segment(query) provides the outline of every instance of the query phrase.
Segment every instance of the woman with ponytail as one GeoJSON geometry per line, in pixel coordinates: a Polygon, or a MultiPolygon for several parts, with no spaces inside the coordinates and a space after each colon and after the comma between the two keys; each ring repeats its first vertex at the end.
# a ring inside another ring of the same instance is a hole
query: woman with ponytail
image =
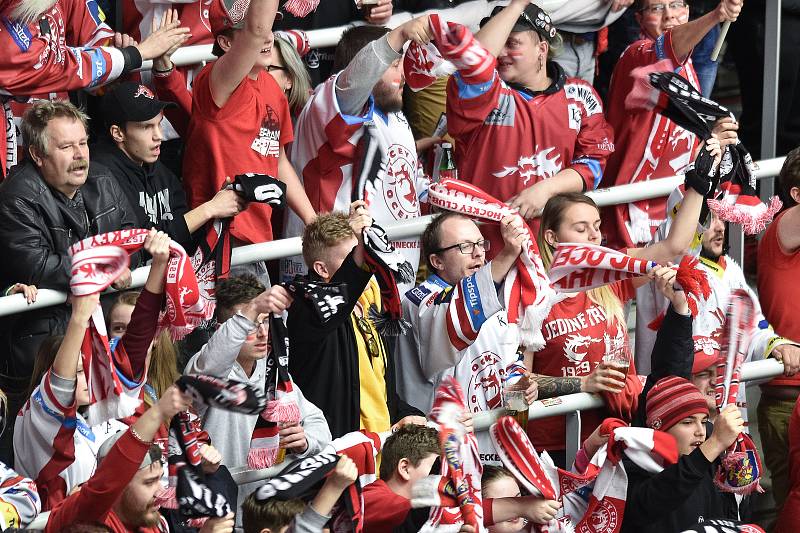
{"type": "MultiPolygon", "coordinates": [[[[703,203],[703,196],[711,186],[702,193],[689,183],[699,175],[708,176],[718,164],[721,153],[718,140],[712,138],[707,144],[703,160],[707,167],[696,172],[692,169],[687,174],[687,189],[683,204],[668,237],[664,240],[647,247],[625,250],[628,255],[653,261],[666,266],[655,269],[647,276],[617,282],[583,292],[570,293],[553,307],[542,325],[542,333],[547,346],[535,353],[526,352],[526,365],[533,373],[538,384],[539,398],[582,392],[598,393],[604,401],[606,408],[582,413],[582,442],[603,419],[610,416],[630,421],[636,411],[637,399],[642,387],[634,366],[629,344],[624,304],[635,296],[635,288],[657,278],[666,279],[670,287],[674,282],[675,270],[667,267],[688,248],[695,231],[703,203]],[[606,364],[607,358],[630,361],[627,368],[606,364]]],[[[600,210],[594,201],[583,193],[558,194],[547,201],[542,214],[537,241],[544,268],[549,269],[555,249],[559,243],[579,243],[600,245],[602,241],[600,210]]],[[[553,417],[530,422],[528,430],[535,448],[547,450],[556,462],[565,465],[565,417],[553,417]]]]}

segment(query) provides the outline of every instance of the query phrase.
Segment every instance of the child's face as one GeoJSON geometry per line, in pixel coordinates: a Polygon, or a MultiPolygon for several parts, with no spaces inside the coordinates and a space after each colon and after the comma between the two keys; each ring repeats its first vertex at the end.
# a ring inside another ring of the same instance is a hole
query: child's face
{"type": "Polygon", "coordinates": [[[708,416],[702,413],[698,413],[683,419],[666,431],[676,439],[680,455],[688,455],[703,443],[706,439],[706,423],[708,416]]]}
{"type": "MultiPolygon", "coordinates": [[[[517,497],[521,496],[520,488],[515,480],[507,476],[503,476],[483,486],[482,491],[484,498],[491,498],[517,497]]],[[[524,518],[520,517],[514,519],[501,522],[487,529],[491,533],[509,533],[521,531],[524,529],[527,523],[524,518]]]]}

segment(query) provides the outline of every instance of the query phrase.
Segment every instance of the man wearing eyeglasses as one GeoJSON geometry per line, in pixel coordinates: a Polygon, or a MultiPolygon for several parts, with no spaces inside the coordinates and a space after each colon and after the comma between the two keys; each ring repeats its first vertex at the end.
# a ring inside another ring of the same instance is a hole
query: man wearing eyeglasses
{"type": "MultiPolygon", "coordinates": [[[[421,238],[425,258],[430,274],[427,280],[403,296],[404,317],[412,326],[407,334],[399,338],[397,356],[398,392],[405,401],[424,412],[431,411],[434,390],[445,376],[454,376],[461,386],[466,397],[468,409],[471,413],[503,407],[503,381],[507,367],[517,360],[518,337],[515,327],[509,324],[498,290],[521,251],[525,234],[520,217],[506,217],[500,225],[503,246],[492,261],[487,263],[487,254],[491,249],[490,241],[484,239],[478,226],[468,218],[452,211],[437,216],[426,229],[421,238]]],[[[483,463],[501,464],[487,433],[476,434],[483,463]]],[[[536,385],[534,381],[526,392],[526,399],[530,404],[536,397],[536,385]]]]}
{"type": "MultiPolygon", "coordinates": [[[[615,67],[608,96],[608,119],[614,130],[617,149],[609,159],[602,186],[607,187],[668,177],[681,173],[692,160],[699,143],[694,135],[653,111],[641,110],[632,111],[625,108],[625,98],[637,87],[630,71],[662,61],[666,62],[661,70],[672,69],[688,80],[696,88],[700,88],[699,80],[690,58],[693,49],[711,29],[721,22],[736,20],[744,0],[722,0],[716,9],[689,22],[689,5],[683,0],[638,0],[633,7],[644,38],[628,46],[615,67]]],[[[603,214],[607,245],[615,249],[638,247],[650,241],[658,227],[666,219],[666,198],[658,198],[605,208],[603,214]]],[[[729,141],[735,139],[738,126],[731,118],[717,121],[714,131],[723,146],[729,141]]]]}

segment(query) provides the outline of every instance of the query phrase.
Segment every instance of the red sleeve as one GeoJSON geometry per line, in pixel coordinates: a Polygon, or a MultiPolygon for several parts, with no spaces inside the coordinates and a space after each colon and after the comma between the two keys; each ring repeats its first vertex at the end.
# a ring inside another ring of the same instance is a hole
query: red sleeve
{"type": "Polygon", "coordinates": [[[774,531],[777,533],[788,533],[796,531],[797,524],[800,524],[800,401],[796,404],[789,420],[788,430],[789,448],[789,463],[790,491],[786,499],[779,517],[779,519],[774,531]]]}
{"type": "Polygon", "coordinates": [[[635,298],[636,294],[636,290],[633,285],[633,278],[629,278],[621,281],[616,282],[611,285],[612,290],[623,304],[635,298]]]}
{"type": "Polygon", "coordinates": [[[178,108],[166,108],[164,111],[167,118],[181,137],[184,138],[187,132],[191,114],[193,99],[192,93],[188,89],[186,85],[186,79],[182,70],[175,68],[167,74],[159,74],[154,72],[152,79],[159,100],[176,103],[178,108]]]}
{"type": "Polygon", "coordinates": [[[115,354],[115,363],[119,365],[119,369],[127,378],[139,382],[143,376],[145,368],[145,360],[156,331],[161,304],[163,300],[163,294],[155,294],[143,289],[138,299],[125,334],[121,338],[115,354]]]}
{"type": "Polygon", "coordinates": [[[493,76],[489,81],[473,84],[466,83],[459,72],[451,76],[447,85],[447,91],[446,108],[448,133],[454,137],[463,136],[482,125],[491,111],[497,107],[500,96],[504,90],[509,91],[502,83],[497,72],[493,70],[493,76]]]}
{"type": "Polygon", "coordinates": [[[67,18],[66,22],[67,26],[66,31],[67,43],[88,46],[102,45],[109,44],[114,34],[110,27],[105,23],[105,16],[95,0],[61,0],[61,4],[65,7],[67,18]]]}
{"type": "Polygon", "coordinates": [[[619,393],[613,393],[601,392],[600,395],[602,396],[610,417],[620,418],[627,423],[631,422],[636,414],[638,406],[638,400],[639,396],[642,391],[642,384],[636,373],[635,365],[631,364],[629,367],[624,390],[619,393]]]}
{"type": "Polygon", "coordinates": [[[281,94],[280,99],[281,97],[280,110],[280,145],[284,146],[294,140],[293,127],[288,101],[285,95],[281,94]]]}
{"type": "Polygon", "coordinates": [[[84,484],[79,492],[70,496],[52,511],[45,532],[57,532],[78,521],[85,523],[102,522],[138,470],[150,445],[141,442],[133,437],[129,429],[116,443],[90,479],[84,484]]]}
{"type": "Polygon", "coordinates": [[[578,100],[581,104],[582,121],[575,145],[575,149],[572,164],[568,167],[579,173],[585,181],[585,190],[593,190],[597,188],[601,181],[607,160],[614,150],[614,137],[613,130],[605,118],[600,97],[591,85],[581,82],[585,101],[578,100]]]}
{"type": "Polygon", "coordinates": [[[482,502],[483,516],[483,523],[485,527],[488,527],[494,525],[493,510],[493,498],[483,498],[482,502]]]}

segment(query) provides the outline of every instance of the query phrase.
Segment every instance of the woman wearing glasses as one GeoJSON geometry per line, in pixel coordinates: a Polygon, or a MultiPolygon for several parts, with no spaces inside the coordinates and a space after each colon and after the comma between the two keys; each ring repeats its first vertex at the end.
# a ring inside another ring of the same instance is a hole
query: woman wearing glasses
{"type": "MultiPolygon", "coordinates": [[[[665,61],[659,70],[674,70],[699,89],[699,79],[690,58],[693,49],[711,29],[721,22],[736,20],[744,0],[722,0],[716,9],[693,21],[689,21],[689,5],[683,0],[638,0],[635,5],[637,21],[641,27],[643,38],[628,47],[615,66],[608,97],[608,119],[614,130],[617,149],[610,157],[601,185],[607,187],[668,177],[681,173],[693,158],[699,143],[694,135],[653,111],[625,109],[625,99],[636,87],[631,71],[665,61]]],[[[666,197],[609,207],[604,210],[605,230],[608,246],[616,248],[640,246],[649,242],[658,226],[666,217],[666,197]]],[[[721,119],[714,128],[721,141],[736,135],[737,124],[731,119],[721,119]]]]}

